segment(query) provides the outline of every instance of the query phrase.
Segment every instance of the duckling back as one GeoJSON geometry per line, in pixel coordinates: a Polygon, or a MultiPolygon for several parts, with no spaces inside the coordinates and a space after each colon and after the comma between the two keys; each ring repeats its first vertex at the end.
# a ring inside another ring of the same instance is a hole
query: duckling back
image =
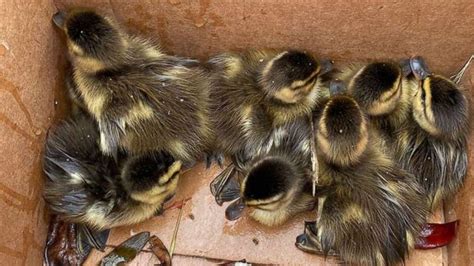
{"type": "Polygon", "coordinates": [[[208,116],[208,92],[210,84],[206,71],[200,67],[198,61],[165,54],[154,41],[126,33],[113,19],[91,10],[74,9],[67,12],[59,12],[64,17],[55,20],[60,28],[64,30],[73,69],[73,81],[77,88],[78,95],[82,99],[87,110],[98,123],[100,134],[100,151],[114,156],[121,148],[132,154],[144,154],[159,151],[165,151],[189,164],[200,158],[210,136],[208,116]]]}

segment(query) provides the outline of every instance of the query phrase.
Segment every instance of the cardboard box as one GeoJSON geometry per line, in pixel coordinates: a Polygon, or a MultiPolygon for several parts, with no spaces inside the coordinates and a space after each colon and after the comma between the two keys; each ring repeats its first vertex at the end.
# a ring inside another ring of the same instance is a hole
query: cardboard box
{"type": "MultiPolygon", "coordinates": [[[[41,196],[43,177],[41,169],[41,154],[48,129],[53,122],[64,115],[68,106],[63,86],[63,74],[66,61],[64,42],[50,20],[58,8],[77,6],[93,7],[114,16],[132,32],[158,37],[167,51],[181,55],[201,58],[230,49],[261,48],[267,47],[304,49],[320,56],[334,59],[337,63],[369,58],[401,58],[416,54],[424,56],[434,71],[448,75],[454,72],[473,52],[474,3],[468,0],[448,1],[367,1],[350,3],[343,1],[276,0],[248,1],[229,0],[107,1],[60,1],[45,0],[25,1],[3,1],[0,5],[0,135],[0,228],[2,235],[0,242],[0,259],[7,265],[41,265],[48,220],[48,214],[41,196]]],[[[288,264],[333,264],[333,261],[302,253],[294,247],[294,238],[303,230],[302,220],[311,218],[311,214],[298,216],[281,228],[269,229],[245,218],[236,222],[224,221],[224,207],[216,206],[209,191],[209,182],[219,169],[207,171],[201,165],[186,174],[182,180],[177,199],[193,197],[186,206],[178,235],[175,260],[176,265],[208,264],[220,261],[246,259],[250,262],[288,264]]],[[[474,233],[470,232],[474,217],[474,197],[470,192],[474,189],[473,170],[471,166],[467,181],[455,202],[431,219],[439,221],[459,218],[461,222],[457,239],[448,248],[414,252],[407,262],[408,265],[469,265],[474,258],[474,233]]],[[[135,232],[150,230],[169,245],[178,210],[173,210],[140,225],[112,230],[111,243],[117,244],[135,232]]],[[[466,94],[470,100],[474,73],[472,68],[464,78],[466,94]]],[[[158,262],[146,252],[134,261],[134,265],[152,264],[158,262]]],[[[93,266],[102,256],[97,252],[85,263],[93,266]]]]}

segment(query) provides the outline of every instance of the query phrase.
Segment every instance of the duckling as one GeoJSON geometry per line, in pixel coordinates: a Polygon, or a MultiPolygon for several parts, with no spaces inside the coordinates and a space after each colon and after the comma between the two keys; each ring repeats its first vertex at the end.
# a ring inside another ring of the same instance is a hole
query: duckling
{"type": "Polygon", "coordinates": [[[415,175],[418,181],[425,189],[428,202],[433,210],[437,208],[442,200],[452,198],[462,185],[466,175],[467,167],[466,140],[468,133],[468,114],[467,101],[460,91],[453,82],[439,75],[431,75],[423,59],[419,57],[415,57],[399,65],[386,63],[372,63],[351,76],[349,71],[342,71],[347,74],[340,77],[347,79],[349,86],[348,91],[353,95],[369,114],[373,125],[383,135],[390,150],[395,152],[394,156],[404,169],[415,175]],[[435,108],[430,104],[426,109],[424,105],[426,93],[423,86],[430,86],[432,79],[435,88],[442,87],[439,91],[435,108]],[[436,110],[436,124],[433,124],[434,114],[432,110],[436,110]],[[432,115],[430,122],[426,119],[428,114],[432,115]],[[410,70],[415,75],[407,75],[410,70]],[[434,131],[444,131],[440,134],[434,131]]]}
{"type": "Polygon", "coordinates": [[[284,135],[274,144],[268,152],[257,155],[245,164],[243,172],[244,177],[240,185],[240,189],[236,191],[239,199],[230,205],[226,211],[227,219],[232,220],[238,219],[245,207],[249,209],[248,213],[251,218],[267,226],[276,226],[282,224],[299,212],[312,210],[315,205],[315,199],[312,195],[310,161],[310,139],[308,138],[310,131],[308,120],[303,118],[296,120],[285,125],[286,130],[284,135]]]}
{"type": "Polygon", "coordinates": [[[410,174],[398,167],[382,148],[383,142],[370,127],[364,113],[354,99],[344,94],[332,96],[318,118],[316,133],[319,167],[318,218],[316,224],[316,235],[313,240],[308,242],[303,236],[296,239],[304,243],[295,243],[298,247],[303,246],[303,250],[325,255],[338,254],[343,261],[356,264],[394,265],[403,261],[412,247],[427,214],[427,206],[423,198],[423,191],[410,174]]]}
{"type": "MultiPolygon", "coordinates": [[[[318,61],[306,52],[291,50],[287,51],[267,50],[255,50],[239,53],[226,53],[211,58],[208,63],[208,67],[212,73],[214,85],[210,91],[211,111],[213,115],[212,122],[215,133],[214,146],[210,150],[230,156],[242,152],[252,157],[261,149],[266,150],[270,147],[279,127],[300,117],[308,116],[319,101],[327,92],[324,75],[331,70],[332,64],[328,61],[318,61]]],[[[219,175],[211,191],[219,191],[228,178],[219,175]]]]}
{"type": "Polygon", "coordinates": [[[350,64],[342,68],[338,73],[334,74],[335,79],[338,79],[347,84],[347,92],[358,102],[360,106],[369,117],[371,123],[375,129],[379,130],[379,133],[387,145],[391,145],[396,137],[395,133],[407,119],[410,114],[410,88],[416,85],[415,81],[409,77],[411,69],[409,61],[404,60],[399,63],[391,61],[377,61],[366,63],[356,63],[350,64]]]}
{"type": "Polygon", "coordinates": [[[414,88],[414,95],[411,99],[411,115],[400,131],[396,143],[396,156],[403,168],[413,173],[426,192],[428,202],[433,210],[437,208],[443,200],[451,200],[463,184],[467,173],[468,156],[467,151],[467,140],[469,133],[469,112],[467,99],[463,94],[457,84],[445,77],[430,73],[422,57],[415,57],[411,59],[414,76],[419,80],[414,88]]]}
{"type": "Polygon", "coordinates": [[[67,221],[86,225],[93,229],[102,230],[118,226],[134,224],[145,220],[162,211],[162,205],[175,194],[181,163],[165,152],[156,152],[144,155],[130,155],[122,154],[117,162],[112,158],[102,154],[99,147],[100,133],[93,119],[85,115],[79,115],[62,122],[48,135],[44,155],[43,168],[47,178],[44,188],[44,197],[51,211],[67,221]]]}
{"type": "Polygon", "coordinates": [[[72,9],[67,12],[61,11],[52,16],[54,23],[63,30],[67,38],[67,44],[71,62],[73,66],[73,80],[88,111],[98,123],[100,132],[100,147],[102,152],[114,156],[122,149],[131,154],[138,154],[156,151],[166,151],[177,160],[181,160],[188,166],[201,156],[210,136],[208,116],[208,94],[210,82],[205,70],[199,66],[199,61],[168,55],[152,40],[128,34],[112,18],[101,15],[92,10],[80,9],[72,9]]]}

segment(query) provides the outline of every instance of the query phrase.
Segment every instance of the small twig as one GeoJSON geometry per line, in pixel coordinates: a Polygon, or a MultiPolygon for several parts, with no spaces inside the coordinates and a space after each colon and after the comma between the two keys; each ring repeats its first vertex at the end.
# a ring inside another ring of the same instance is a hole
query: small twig
{"type": "Polygon", "coordinates": [[[173,235],[170,246],[170,251],[169,249],[170,257],[172,258],[174,251],[176,243],[177,237],[177,235],[181,219],[183,211],[183,208],[185,204],[185,200],[183,200],[182,203],[182,205],[180,209],[174,230],[173,235]]]}
{"type": "Polygon", "coordinates": [[[318,172],[319,170],[316,149],[315,135],[314,128],[314,123],[311,114],[309,116],[309,120],[311,127],[311,131],[310,138],[311,136],[310,142],[311,156],[312,176],[312,192],[313,198],[316,194],[316,185],[318,182],[318,176],[319,178],[318,172]]]}
{"type": "Polygon", "coordinates": [[[459,84],[461,81],[463,77],[465,72],[468,68],[470,65],[472,60],[474,60],[474,54],[472,55],[471,55],[469,59],[465,62],[461,69],[455,74],[450,77],[450,78],[455,84],[459,84]]]}

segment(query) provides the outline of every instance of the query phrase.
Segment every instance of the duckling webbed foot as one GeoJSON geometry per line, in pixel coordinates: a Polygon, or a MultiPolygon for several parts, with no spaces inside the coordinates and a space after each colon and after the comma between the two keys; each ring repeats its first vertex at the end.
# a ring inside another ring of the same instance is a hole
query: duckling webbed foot
{"type": "Polygon", "coordinates": [[[231,177],[228,181],[224,186],[221,192],[217,195],[215,197],[216,202],[221,206],[224,202],[227,202],[232,201],[240,197],[240,184],[237,179],[236,177],[231,177]]]}
{"type": "Polygon", "coordinates": [[[318,255],[335,257],[339,257],[339,254],[335,250],[331,249],[329,251],[325,252],[322,247],[320,242],[317,236],[317,230],[316,221],[305,221],[304,233],[300,235],[296,239],[295,246],[299,249],[305,252],[318,255]]]}
{"type": "Polygon", "coordinates": [[[210,187],[211,192],[214,197],[215,197],[217,204],[221,206],[223,202],[221,194],[225,189],[226,186],[229,181],[230,180],[235,178],[237,172],[236,169],[235,165],[232,163],[226,167],[219,175],[215,177],[215,179],[211,182],[210,187]]]}
{"type": "Polygon", "coordinates": [[[77,239],[78,243],[82,249],[87,248],[87,246],[90,246],[98,250],[103,252],[105,249],[108,238],[110,233],[110,229],[107,229],[99,231],[92,229],[85,225],[81,224],[77,224],[77,239]]]}

